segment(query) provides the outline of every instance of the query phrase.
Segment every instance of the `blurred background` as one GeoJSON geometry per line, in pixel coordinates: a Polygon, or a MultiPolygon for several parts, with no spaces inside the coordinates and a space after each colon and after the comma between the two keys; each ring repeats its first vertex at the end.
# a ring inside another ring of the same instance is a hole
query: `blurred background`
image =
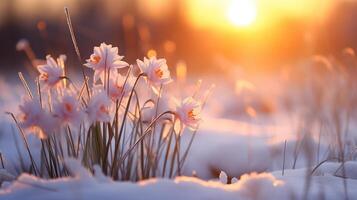
{"type": "Polygon", "coordinates": [[[76,64],[75,55],[66,22],[64,11],[64,5],[70,9],[73,24],[81,53],[85,59],[89,56],[94,46],[104,42],[119,46],[120,53],[125,55],[125,60],[133,64],[136,59],[148,55],[154,55],[167,58],[170,68],[179,64],[187,66],[188,72],[193,74],[198,73],[227,72],[226,67],[236,67],[254,73],[271,72],[314,54],[335,54],[345,47],[356,47],[357,41],[355,34],[357,30],[357,1],[349,0],[171,0],[55,0],[48,1],[38,0],[0,0],[0,7],[0,72],[5,72],[9,70],[21,70],[25,66],[30,64],[24,53],[16,51],[16,43],[22,38],[28,39],[36,56],[43,59],[47,53],[56,56],[63,53],[68,56],[68,63],[76,64]]]}
{"type": "MultiPolygon", "coordinates": [[[[0,113],[16,108],[24,92],[16,73],[21,70],[33,91],[36,91],[35,78],[38,72],[34,66],[43,60],[48,53],[57,58],[61,54],[67,54],[66,67],[69,71],[79,70],[80,66],[71,39],[63,7],[69,8],[79,48],[83,59],[89,58],[94,46],[99,46],[101,42],[118,46],[120,54],[125,56],[124,61],[134,65],[137,58],[156,56],[160,58],[166,58],[175,82],[167,86],[168,96],[183,97],[195,95],[209,97],[204,109],[204,119],[213,118],[202,132],[215,133],[227,132],[228,134],[239,132],[249,135],[246,140],[237,139],[241,144],[232,143],[234,147],[245,148],[250,152],[250,134],[257,132],[263,136],[276,134],[276,155],[280,156],[285,138],[296,137],[295,151],[298,146],[307,151],[308,158],[313,154],[301,144],[313,138],[320,146],[320,138],[326,139],[331,159],[339,156],[341,141],[346,141],[346,154],[353,156],[353,160],[357,160],[357,59],[354,49],[357,49],[357,0],[46,0],[0,0],[0,92],[0,113]],[[230,124],[215,119],[229,119],[230,124]],[[259,131],[255,131],[255,125],[259,125],[259,131]],[[230,131],[223,131],[226,127],[230,131]],[[341,136],[347,139],[336,138],[341,136]]],[[[230,162],[217,162],[216,158],[225,158],[231,151],[206,151],[207,160],[213,159],[212,163],[225,164],[230,162]]],[[[248,161],[237,157],[239,163],[248,163],[247,171],[265,171],[266,157],[262,157],[267,151],[263,148],[264,154],[258,153],[263,163],[257,162],[258,169],[250,170],[249,152],[248,161]]],[[[217,143],[224,137],[218,137],[202,142],[214,150],[218,148],[217,143]]],[[[79,86],[82,80],[81,73],[68,73],[69,77],[79,76],[79,86]]],[[[227,142],[222,144],[222,149],[231,143],[229,136],[227,142]]],[[[89,69],[85,69],[87,75],[91,76],[93,72],[89,69]]],[[[202,157],[202,149],[198,148],[198,157],[202,157]]],[[[243,165],[234,163],[232,169],[243,165]]],[[[217,170],[225,167],[212,166],[217,170]]]]}

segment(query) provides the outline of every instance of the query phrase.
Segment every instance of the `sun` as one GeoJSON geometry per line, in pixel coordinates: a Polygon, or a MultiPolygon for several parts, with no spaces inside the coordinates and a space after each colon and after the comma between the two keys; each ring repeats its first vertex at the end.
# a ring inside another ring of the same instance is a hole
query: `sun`
{"type": "Polygon", "coordinates": [[[257,8],[256,4],[254,0],[232,0],[232,1],[229,6],[228,10],[227,15],[228,18],[231,23],[237,26],[244,27],[252,24],[255,20],[257,16],[257,8]]]}

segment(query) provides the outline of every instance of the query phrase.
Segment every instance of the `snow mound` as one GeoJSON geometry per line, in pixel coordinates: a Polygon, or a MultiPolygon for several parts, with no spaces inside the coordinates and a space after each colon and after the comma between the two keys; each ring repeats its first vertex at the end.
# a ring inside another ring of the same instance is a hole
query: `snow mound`
{"type": "Polygon", "coordinates": [[[72,199],[84,199],[88,200],[95,199],[150,199],[170,199],[174,200],[183,199],[236,199],[240,197],[244,199],[269,197],[274,198],[283,198],[286,192],[281,192],[287,188],[283,187],[282,181],[278,180],[270,174],[259,174],[245,175],[241,180],[234,184],[227,185],[216,181],[206,181],[192,177],[178,177],[174,180],[164,179],[152,179],[136,183],[128,182],[103,182],[93,177],[85,177],[64,178],[53,180],[43,180],[27,174],[22,174],[15,182],[0,191],[0,199],[13,200],[25,198],[29,200],[43,200],[51,199],[55,200],[72,199]],[[253,192],[252,187],[260,191],[258,193],[253,192]]]}
{"type": "MultiPolygon", "coordinates": [[[[7,185],[0,190],[0,199],[9,200],[25,199],[32,200],[60,200],[83,199],[87,200],[104,199],[113,199],[152,200],[163,199],[178,200],[185,199],[189,200],[242,199],[303,199],[305,194],[304,185],[306,180],[304,175],[307,170],[287,170],[284,176],[279,175],[279,172],[269,173],[257,173],[245,174],[236,182],[232,184],[224,184],[219,181],[207,181],[192,177],[178,177],[174,179],[150,179],[136,183],[130,182],[103,181],[103,175],[93,175],[78,166],[75,160],[70,160],[72,167],[74,177],[70,177],[48,180],[44,180],[28,174],[23,174],[15,181],[7,185]]],[[[312,176],[307,199],[320,199],[322,194],[325,199],[337,199],[345,196],[343,184],[341,184],[343,179],[339,177],[327,175],[328,176],[312,176]]],[[[357,180],[349,179],[345,179],[347,183],[349,197],[356,197],[357,191],[352,188],[357,188],[357,180]]]]}

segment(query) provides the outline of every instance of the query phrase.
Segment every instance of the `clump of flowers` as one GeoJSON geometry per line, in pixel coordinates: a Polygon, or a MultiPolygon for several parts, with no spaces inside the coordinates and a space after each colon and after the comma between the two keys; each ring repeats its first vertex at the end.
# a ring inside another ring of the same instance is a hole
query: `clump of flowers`
{"type": "MultiPolygon", "coordinates": [[[[31,159],[31,165],[25,170],[43,177],[49,177],[53,178],[69,175],[62,162],[64,158],[70,156],[81,160],[84,165],[90,169],[95,165],[99,165],[102,169],[103,173],[115,179],[134,181],[157,176],[170,177],[180,174],[189,149],[191,144],[183,150],[184,154],[180,154],[180,148],[185,148],[181,143],[181,137],[186,127],[193,131],[192,140],[199,125],[202,105],[202,100],[190,96],[177,104],[176,109],[168,109],[163,111],[159,108],[162,95],[165,91],[164,86],[172,82],[170,72],[165,59],[149,58],[137,61],[136,65],[130,65],[123,60],[124,57],[118,54],[118,48],[101,42],[100,46],[96,46],[84,65],[93,70],[92,87],[88,81],[89,77],[85,77],[82,87],[76,87],[65,72],[65,56],[60,56],[56,61],[50,54],[46,58],[46,63],[37,66],[38,74],[36,96],[22,76],[20,76],[28,95],[19,107],[18,115],[12,115],[21,133],[34,133],[38,136],[42,143],[40,164],[33,158],[32,153],[27,146],[28,152],[31,159]],[[137,88],[153,88],[152,93],[153,98],[144,99],[137,88]],[[148,104],[152,104],[152,118],[144,120],[143,113],[148,104]],[[139,68],[141,73],[135,77],[132,72],[135,67],[139,68]],[[176,125],[180,125],[181,129],[175,129],[176,125]],[[138,81],[142,78],[146,81],[138,81]]],[[[28,145],[24,135],[25,145],[28,145]]]]}

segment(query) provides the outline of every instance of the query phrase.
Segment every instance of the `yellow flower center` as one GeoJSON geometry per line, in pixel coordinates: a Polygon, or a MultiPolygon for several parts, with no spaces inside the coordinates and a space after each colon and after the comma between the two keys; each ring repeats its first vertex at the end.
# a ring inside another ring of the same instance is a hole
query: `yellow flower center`
{"type": "Polygon", "coordinates": [[[122,91],[123,89],[123,87],[122,86],[117,84],[116,86],[117,90],[122,91]]]}
{"type": "Polygon", "coordinates": [[[22,117],[22,121],[26,121],[28,119],[28,115],[27,114],[23,114],[22,117]]]}
{"type": "Polygon", "coordinates": [[[196,119],[196,114],[195,114],[193,109],[191,109],[187,114],[189,118],[189,119],[194,120],[196,119]]]}
{"type": "Polygon", "coordinates": [[[109,112],[107,109],[105,105],[101,105],[100,108],[100,112],[108,114],[109,112]]]}
{"type": "Polygon", "coordinates": [[[158,78],[162,78],[163,76],[163,72],[160,68],[155,70],[155,74],[158,78]]]}
{"type": "Polygon", "coordinates": [[[92,63],[96,64],[100,62],[101,58],[100,56],[96,55],[92,56],[91,59],[92,63]]]}
{"type": "Polygon", "coordinates": [[[42,80],[47,81],[49,77],[48,73],[42,73],[40,76],[40,77],[42,80]]]}
{"type": "Polygon", "coordinates": [[[67,103],[64,104],[66,111],[71,112],[72,112],[73,108],[71,104],[67,103]]]}

